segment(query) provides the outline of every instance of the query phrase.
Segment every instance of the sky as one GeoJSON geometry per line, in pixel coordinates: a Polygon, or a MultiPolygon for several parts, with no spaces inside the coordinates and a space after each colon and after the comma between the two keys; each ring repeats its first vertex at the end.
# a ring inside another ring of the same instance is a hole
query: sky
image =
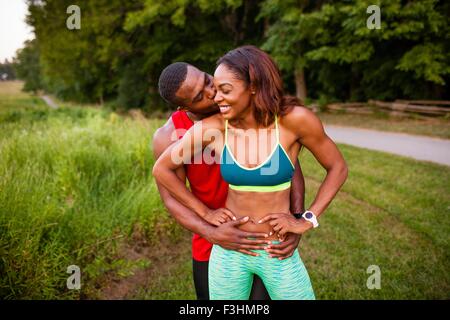
{"type": "Polygon", "coordinates": [[[25,40],[34,38],[32,30],[25,22],[25,18],[28,11],[25,0],[0,0],[0,61],[3,62],[7,57],[10,61],[15,54],[16,50],[22,47],[25,40]]]}

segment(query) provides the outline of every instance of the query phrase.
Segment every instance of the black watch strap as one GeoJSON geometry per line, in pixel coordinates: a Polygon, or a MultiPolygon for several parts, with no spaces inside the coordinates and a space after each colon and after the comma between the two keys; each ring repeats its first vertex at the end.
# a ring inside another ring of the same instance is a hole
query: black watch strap
{"type": "Polygon", "coordinates": [[[297,219],[301,219],[303,214],[304,213],[294,213],[293,216],[297,219]]]}

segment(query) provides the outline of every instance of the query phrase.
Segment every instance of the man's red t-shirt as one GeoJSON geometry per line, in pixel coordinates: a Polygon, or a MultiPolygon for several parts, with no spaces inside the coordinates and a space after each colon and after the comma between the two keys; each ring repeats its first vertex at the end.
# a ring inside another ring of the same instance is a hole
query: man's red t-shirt
{"type": "MultiPolygon", "coordinates": [[[[201,164],[189,164],[185,165],[186,176],[189,182],[192,193],[207,206],[211,209],[217,209],[224,206],[228,191],[228,184],[222,178],[220,171],[220,164],[216,163],[210,164],[203,163],[203,159],[201,164]]],[[[192,240],[192,251],[193,259],[200,261],[208,261],[211,254],[212,244],[197,234],[194,234],[192,240]]],[[[184,111],[176,111],[171,117],[179,139],[183,136],[186,131],[194,124],[184,111]]]]}

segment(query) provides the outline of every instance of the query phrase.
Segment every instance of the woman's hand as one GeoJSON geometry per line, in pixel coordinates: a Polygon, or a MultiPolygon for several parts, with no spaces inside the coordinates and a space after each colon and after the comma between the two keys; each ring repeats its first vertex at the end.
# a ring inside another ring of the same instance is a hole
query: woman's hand
{"type": "Polygon", "coordinates": [[[283,240],[286,234],[290,232],[292,233],[301,234],[313,227],[311,223],[303,219],[296,219],[292,214],[288,213],[273,213],[275,214],[270,214],[263,218],[257,223],[262,223],[269,222],[274,232],[276,232],[281,240],[283,240]]]}
{"type": "Polygon", "coordinates": [[[233,213],[229,210],[225,208],[220,208],[215,210],[209,209],[208,208],[206,215],[203,216],[204,219],[211,224],[217,226],[229,221],[236,220],[236,219],[233,213]]]}

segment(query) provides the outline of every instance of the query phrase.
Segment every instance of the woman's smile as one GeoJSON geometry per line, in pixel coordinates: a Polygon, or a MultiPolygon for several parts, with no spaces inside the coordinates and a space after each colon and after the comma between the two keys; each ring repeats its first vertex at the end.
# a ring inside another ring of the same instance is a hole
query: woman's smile
{"type": "Polygon", "coordinates": [[[227,105],[219,105],[220,110],[221,114],[224,114],[231,110],[231,106],[227,105]]]}

